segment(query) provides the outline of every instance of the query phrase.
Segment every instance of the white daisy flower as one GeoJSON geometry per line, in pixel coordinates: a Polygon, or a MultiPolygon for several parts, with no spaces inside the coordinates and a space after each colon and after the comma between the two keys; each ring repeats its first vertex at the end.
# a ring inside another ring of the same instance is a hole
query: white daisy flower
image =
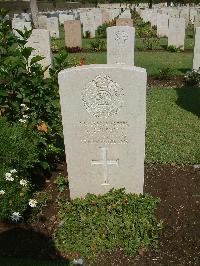
{"type": "Polygon", "coordinates": [[[29,206],[34,207],[36,207],[37,201],[33,199],[30,199],[29,202],[29,206]]]}
{"type": "Polygon", "coordinates": [[[21,179],[20,181],[20,185],[25,186],[27,186],[27,182],[28,183],[25,179],[21,179]]]}
{"type": "Polygon", "coordinates": [[[27,115],[23,115],[24,120],[25,119],[28,119],[30,117],[27,115]]]}
{"type": "Polygon", "coordinates": [[[26,123],[26,119],[19,119],[19,122],[24,123],[26,123]]]}
{"type": "Polygon", "coordinates": [[[0,196],[5,194],[5,191],[4,190],[0,190],[0,196]]]}
{"type": "Polygon", "coordinates": [[[12,169],[11,171],[10,169],[10,173],[17,173],[17,170],[16,169],[12,169]]]}
{"type": "Polygon", "coordinates": [[[20,104],[21,107],[25,107],[26,105],[22,103],[23,104],[20,104]]]}
{"type": "Polygon", "coordinates": [[[18,212],[13,212],[13,214],[11,216],[11,220],[15,222],[19,221],[21,217],[20,213],[18,212]]]}
{"type": "Polygon", "coordinates": [[[5,175],[5,179],[8,181],[14,181],[14,178],[13,178],[11,173],[6,173],[5,175]]]}

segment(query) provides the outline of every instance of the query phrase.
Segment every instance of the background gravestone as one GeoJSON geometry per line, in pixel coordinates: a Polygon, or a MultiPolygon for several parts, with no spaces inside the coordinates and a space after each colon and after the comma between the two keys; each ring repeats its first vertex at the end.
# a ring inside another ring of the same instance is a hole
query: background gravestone
{"type": "Polygon", "coordinates": [[[135,29],[134,27],[124,26],[116,26],[112,27],[108,27],[107,30],[107,62],[108,64],[119,63],[124,63],[130,65],[134,65],[134,45],[135,33],[135,29]]]}
{"type": "Polygon", "coordinates": [[[193,63],[193,69],[195,70],[199,70],[200,66],[200,27],[196,27],[195,32],[195,44],[194,48],[193,63]]]}
{"type": "Polygon", "coordinates": [[[50,34],[51,37],[55,38],[59,38],[59,25],[58,18],[56,17],[51,17],[47,19],[47,29],[49,30],[50,34]]]}
{"type": "Polygon", "coordinates": [[[170,18],[169,21],[168,42],[168,46],[174,46],[178,48],[184,49],[185,33],[185,20],[181,18],[170,18]]]}
{"type": "Polygon", "coordinates": [[[82,47],[82,43],[81,28],[81,22],[78,20],[73,20],[71,21],[66,21],[64,22],[65,38],[65,46],[68,47],[82,47]]]}
{"type": "Polygon", "coordinates": [[[116,19],[116,26],[129,26],[133,27],[133,20],[128,18],[118,18],[120,19],[116,19]]]}
{"type": "Polygon", "coordinates": [[[47,16],[43,15],[39,16],[38,17],[38,25],[40,29],[47,29],[47,16]]]}
{"type": "MultiPolygon", "coordinates": [[[[30,36],[26,45],[27,47],[31,47],[34,48],[34,49],[31,54],[30,61],[31,59],[31,58],[38,55],[43,57],[45,58],[38,62],[45,68],[49,66],[50,68],[51,64],[51,54],[50,39],[50,35],[48,30],[42,29],[33,29],[31,36],[30,36]]],[[[47,69],[45,73],[45,77],[49,77],[49,70],[47,69]]]]}
{"type": "Polygon", "coordinates": [[[169,16],[164,14],[158,14],[157,17],[157,36],[159,37],[163,37],[168,36],[169,16]]]}
{"type": "Polygon", "coordinates": [[[112,188],[120,188],[125,187],[127,192],[139,193],[143,193],[144,171],[145,137],[146,113],[146,83],[147,75],[144,69],[126,65],[116,64],[114,65],[94,65],[72,68],[61,71],[58,76],[62,118],[63,125],[66,156],[68,171],[70,192],[71,198],[82,197],[89,193],[104,194],[112,188]]]}
{"type": "Polygon", "coordinates": [[[16,20],[14,20],[16,19],[12,20],[12,26],[13,32],[15,35],[16,36],[20,38],[21,38],[20,34],[16,31],[16,29],[19,30],[24,31],[25,29],[29,30],[33,29],[32,28],[31,22],[28,22],[16,20]]]}

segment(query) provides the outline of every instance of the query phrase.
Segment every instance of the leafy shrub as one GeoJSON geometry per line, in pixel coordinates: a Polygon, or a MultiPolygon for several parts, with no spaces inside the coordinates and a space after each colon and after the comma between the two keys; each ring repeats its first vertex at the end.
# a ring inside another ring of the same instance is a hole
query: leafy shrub
{"type": "Polygon", "coordinates": [[[77,199],[70,201],[62,201],[60,205],[61,210],[59,216],[61,221],[59,229],[54,236],[57,247],[61,252],[67,252],[70,254],[77,254],[86,258],[91,258],[103,251],[110,251],[116,249],[123,249],[126,254],[133,255],[141,249],[145,249],[151,247],[156,250],[158,242],[157,243],[158,233],[162,223],[157,221],[154,215],[154,211],[159,200],[147,195],[126,194],[124,189],[113,190],[102,196],[97,196],[89,193],[84,199],[77,199]]]}
{"type": "Polygon", "coordinates": [[[57,53],[59,50],[59,48],[55,40],[53,38],[51,45],[51,49],[53,53],[57,53]]]}
{"type": "Polygon", "coordinates": [[[185,76],[184,79],[185,77],[185,82],[187,85],[196,86],[194,85],[199,85],[200,83],[200,70],[191,70],[193,71],[188,71],[185,76]]]}
{"type": "Polygon", "coordinates": [[[153,38],[157,36],[156,31],[152,29],[149,22],[145,23],[143,23],[145,22],[141,23],[137,29],[137,32],[136,33],[138,37],[143,38],[153,38]]]}
{"type": "Polygon", "coordinates": [[[68,186],[68,180],[67,182],[66,177],[61,176],[57,176],[59,177],[56,177],[55,181],[53,182],[57,185],[59,192],[63,192],[68,186]]]}
{"type": "MultiPolygon", "coordinates": [[[[40,136],[40,144],[38,148],[40,152],[40,166],[46,170],[53,166],[52,160],[64,153],[64,149],[62,131],[58,87],[58,82],[57,78],[58,72],[67,67],[71,66],[67,58],[68,54],[64,52],[59,53],[54,59],[53,64],[50,70],[50,77],[45,79],[44,75],[45,71],[39,63],[42,57],[36,56],[30,60],[30,56],[33,49],[25,46],[32,31],[26,31],[24,32],[17,30],[21,37],[17,38],[12,32],[7,20],[1,20],[0,23],[0,109],[1,115],[6,117],[9,121],[17,122],[18,121],[32,127],[40,136]]],[[[6,16],[6,12],[2,10],[0,12],[0,16],[4,17],[6,16]]]]}
{"type": "Polygon", "coordinates": [[[143,41],[145,48],[149,50],[153,50],[157,48],[158,48],[160,40],[159,38],[144,38],[143,41]]]}
{"type": "Polygon", "coordinates": [[[170,45],[167,47],[167,51],[174,52],[179,52],[184,49],[183,48],[182,46],[177,47],[172,45],[170,45]]]}
{"type": "Polygon", "coordinates": [[[31,181],[29,172],[32,167],[38,162],[39,154],[38,156],[37,144],[39,139],[36,133],[30,130],[25,126],[19,123],[15,124],[11,124],[7,122],[4,118],[0,118],[0,144],[1,142],[0,149],[0,220],[9,219],[9,218],[13,212],[19,212],[21,215],[27,207],[27,202],[30,196],[31,181]],[[16,169],[16,174],[15,171],[12,174],[12,169],[16,169]],[[20,185],[20,180],[25,180],[21,183],[20,185]]]}
{"type": "Polygon", "coordinates": [[[106,38],[107,36],[107,28],[110,27],[115,26],[116,24],[116,20],[114,20],[108,23],[103,23],[102,25],[98,26],[98,27],[96,31],[96,36],[99,38],[106,38]]]}
{"type": "Polygon", "coordinates": [[[142,20],[138,12],[134,10],[135,11],[130,12],[132,13],[133,25],[138,26],[142,24],[142,20]]]}
{"type": "Polygon", "coordinates": [[[90,42],[90,46],[92,50],[97,52],[102,51],[104,51],[106,46],[105,47],[105,43],[104,40],[98,39],[99,38],[95,39],[94,40],[90,42]]]}
{"type": "Polygon", "coordinates": [[[173,74],[174,73],[174,69],[173,69],[169,67],[165,67],[159,70],[158,78],[161,80],[166,80],[170,79],[170,78],[173,74]]]}

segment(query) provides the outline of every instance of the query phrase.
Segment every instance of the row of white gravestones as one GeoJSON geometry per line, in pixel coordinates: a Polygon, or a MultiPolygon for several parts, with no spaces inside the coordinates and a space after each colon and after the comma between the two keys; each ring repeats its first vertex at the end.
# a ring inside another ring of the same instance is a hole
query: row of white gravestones
{"type": "Polygon", "coordinates": [[[196,27],[195,32],[195,44],[194,48],[193,63],[193,69],[195,70],[199,70],[200,66],[200,27],[196,27]]]}
{"type": "Polygon", "coordinates": [[[53,17],[47,18],[47,16],[43,15],[38,17],[38,25],[39,29],[44,29],[49,30],[50,34],[51,37],[55,38],[59,38],[59,22],[57,17],[53,17]]]}
{"type": "Polygon", "coordinates": [[[185,19],[181,18],[174,18],[164,14],[158,14],[157,17],[157,36],[162,37],[168,37],[168,46],[172,45],[178,48],[184,49],[185,35],[185,28],[186,26],[185,19]]]}

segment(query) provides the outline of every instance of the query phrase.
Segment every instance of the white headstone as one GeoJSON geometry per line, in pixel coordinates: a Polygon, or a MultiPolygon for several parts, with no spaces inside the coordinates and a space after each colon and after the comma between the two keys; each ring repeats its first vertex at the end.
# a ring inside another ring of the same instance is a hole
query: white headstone
{"type": "Polygon", "coordinates": [[[195,32],[195,44],[194,48],[193,63],[193,69],[195,70],[199,70],[200,66],[200,27],[196,27],[195,32]]]}
{"type": "MultiPolygon", "coordinates": [[[[51,64],[51,52],[50,39],[50,35],[48,30],[40,29],[33,29],[31,36],[30,36],[26,45],[27,47],[31,47],[34,48],[34,49],[31,54],[31,58],[38,55],[43,57],[45,58],[38,62],[40,64],[45,68],[49,66],[50,68],[51,64]]],[[[45,77],[49,77],[49,70],[47,69],[45,73],[45,77]]]]}
{"type": "Polygon", "coordinates": [[[163,37],[168,36],[168,28],[169,20],[169,16],[164,14],[158,14],[157,17],[157,36],[159,37],[163,37]]]}
{"type": "Polygon", "coordinates": [[[169,20],[169,24],[168,41],[168,46],[174,46],[178,48],[184,49],[185,33],[185,20],[181,18],[170,18],[169,20]]]}
{"type": "Polygon", "coordinates": [[[31,22],[20,21],[15,19],[12,20],[12,24],[13,34],[14,32],[15,36],[20,37],[20,35],[16,30],[16,29],[19,30],[24,31],[25,29],[29,30],[33,29],[32,28],[31,22]]]}
{"type": "Polygon", "coordinates": [[[68,170],[70,193],[71,198],[84,197],[87,193],[104,194],[112,188],[121,188],[125,187],[127,192],[138,193],[143,193],[144,173],[145,137],[146,113],[146,85],[147,75],[144,69],[126,65],[114,64],[116,65],[94,65],[72,68],[61,71],[58,76],[64,137],[67,166],[68,170]]]}
{"type": "Polygon", "coordinates": [[[38,25],[40,29],[47,29],[47,16],[43,15],[39,16],[38,17],[38,25]]]}
{"type": "Polygon", "coordinates": [[[74,16],[69,14],[59,14],[59,21],[60,25],[63,25],[64,23],[64,21],[73,20],[74,18],[74,16]]]}
{"type": "Polygon", "coordinates": [[[126,26],[116,26],[112,27],[108,27],[107,30],[107,63],[110,64],[119,63],[123,63],[129,65],[134,65],[134,45],[135,33],[135,29],[134,27],[126,26]]]}
{"type": "Polygon", "coordinates": [[[49,30],[50,34],[51,37],[55,38],[59,38],[59,27],[58,18],[56,17],[51,17],[47,19],[47,29],[49,30]]]}

